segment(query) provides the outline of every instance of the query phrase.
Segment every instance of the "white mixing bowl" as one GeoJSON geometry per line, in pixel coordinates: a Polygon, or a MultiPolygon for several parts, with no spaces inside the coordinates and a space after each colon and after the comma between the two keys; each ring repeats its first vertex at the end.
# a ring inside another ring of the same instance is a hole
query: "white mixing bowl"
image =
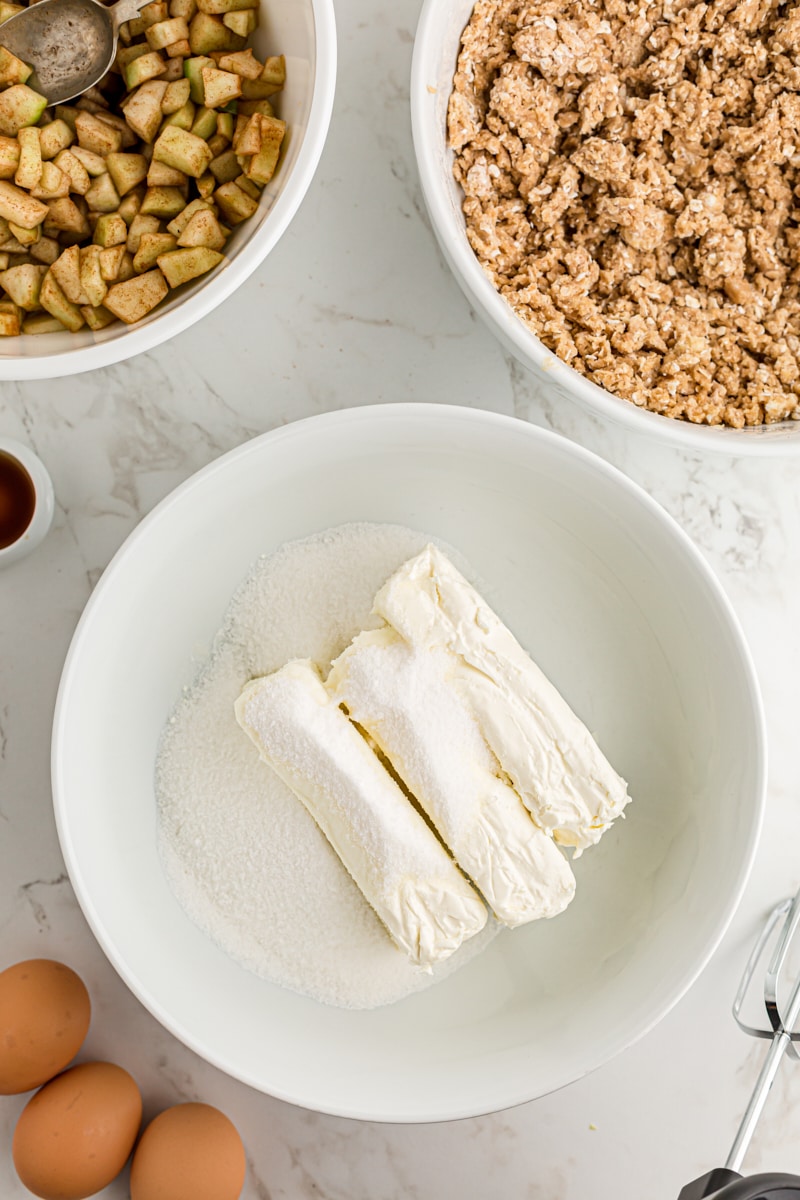
{"type": "Polygon", "coordinates": [[[235,229],[225,248],[226,262],[206,276],[185,287],[134,326],[117,322],[103,330],[0,338],[0,380],[24,380],[57,377],[106,366],[151,349],[183,331],[213,310],[240,286],[272,250],[292,220],[313,178],[326,138],[334,97],[336,68],[336,35],[332,0],[261,0],[261,22],[252,42],[257,54],[285,53],[287,62],[286,85],[276,102],[277,112],[288,124],[287,142],[279,170],[264,190],[258,212],[235,229]]]}
{"type": "Polygon", "coordinates": [[[567,1084],[621,1051],[656,1023],[688,988],[714,950],[739,900],[756,849],[765,785],[765,737],[758,688],[739,626],[720,587],[684,532],[645,493],[612,467],[569,442],[519,421],[480,411],[433,405],[394,405],[342,411],[291,424],[244,444],[187,481],[148,515],[119,551],[88,603],[69,652],[57,701],[52,761],[56,818],[63,852],[78,899],[104,951],[136,995],[169,1030],[206,1059],[258,1089],[313,1109],[372,1120],[431,1121],[501,1109],[567,1084]],[[270,984],[239,967],[193,925],[171,892],[159,860],[153,777],[157,743],[170,710],[209,647],[233,592],[255,559],[286,541],[353,520],[398,523],[438,536],[459,550],[493,589],[499,611],[598,738],[611,761],[628,780],[633,799],[623,820],[576,863],[577,897],[565,915],[502,934],[471,962],[437,985],[394,1005],[367,1012],[326,1007],[270,984]]]}
{"type": "Polygon", "coordinates": [[[416,32],[411,79],[411,117],[415,150],[424,198],[435,234],[444,256],[467,298],[504,346],[523,364],[563,398],[624,427],[698,452],[717,451],[738,455],[780,455],[800,453],[800,421],[741,429],[700,426],[644,410],[596,385],[556,357],[519,318],[498,292],[480,265],[467,240],[461,205],[462,194],[452,175],[453,155],[447,144],[446,116],[462,32],[472,12],[475,0],[425,0],[416,32]]]}

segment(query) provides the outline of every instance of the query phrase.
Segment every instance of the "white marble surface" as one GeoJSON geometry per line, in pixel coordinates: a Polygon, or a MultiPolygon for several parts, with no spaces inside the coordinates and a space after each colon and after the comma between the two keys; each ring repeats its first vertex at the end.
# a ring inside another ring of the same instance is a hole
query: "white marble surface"
{"type": "MultiPolygon", "coordinates": [[[[471,313],[437,252],[423,212],[410,139],[406,86],[419,0],[339,0],[340,71],[332,131],[316,180],[287,236],[241,291],[200,325],[149,355],[108,370],[52,382],[1,386],[0,432],[33,444],[52,472],[57,496],[56,520],[49,538],[31,558],[0,575],[0,967],[32,954],[64,958],[84,976],[92,994],[95,1014],[83,1057],[108,1057],[134,1070],[152,1112],[181,1099],[200,1098],[226,1109],[243,1133],[251,1163],[244,1196],[270,1200],[481,1200],[488,1195],[520,1200],[672,1200],[687,1180],[723,1160],[758,1068],[761,1049],[737,1031],[729,1014],[731,996],[751,939],[768,907],[800,886],[800,804],[797,798],[796,678],[800,664],[800,492],[795,461],[705,459],[636,440],[549,399],[503,352],[471,313]],[[689,531],[723,581],[749,637],[765,698],[771,753],[769,804],[759,856],[743,903],[717,956],[687,997],[656,1030],[610,1065],[556,1095],[496,1116],[435,1127],[392,1127],[352,1123],[294,1109],[226,1078],[169,1036],[127,991],[90,935],[65,875],[51,811],[48,738],[59,674],[77,618],[101,572],[125,537],[156,502],[196,469],[253,435],[300,417],[349,405],[413,399],[481,406],[549,426],[603,455],[646,487],[689,531]]],[[[785,1063],[746,1166],[800,1172],[800,1071],[785,1063]]],[[[7,1200],[29,1195],[16,1179],[10,1159],[11,1133],[25,1098],[0,1098],[0,1195],[7,1200]]],[[[125,1175],[102,1195],[126,1197],[125,1175]]]]}

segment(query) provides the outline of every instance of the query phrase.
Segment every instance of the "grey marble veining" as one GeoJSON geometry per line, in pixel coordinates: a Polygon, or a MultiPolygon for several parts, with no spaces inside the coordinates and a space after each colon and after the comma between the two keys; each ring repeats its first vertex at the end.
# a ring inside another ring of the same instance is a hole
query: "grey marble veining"
{"type": "MultiPolygon", "coordinates": [[[[334,119],[320,169],[296,220],[268,260],[229,301],[194,328],[146,356],[81,377],[0,387],[0,432],[33,444],[53,475],[58,504],[53,530],[39,552],[0,577],[0,966],[38,953],[63,958],[83,974],[94,1000],[94,1019],[83,1057],[109,1057],[134,1071],[152,1113],[177,1100],[202,1098],[228,1111],[244,1135],[250,1163],[245,1195],[256,1200],[481,1200],[488,1195],[520,1200],[673,1200],[683,1182],[723,1159],[758,1069],[760,1048],[737,1032],[728,1009],[744,956],[765,911],[800,884],[800,805],[797,788],[796,682],[800,666],[800,499],[795,462],[702,458],[620,433],[550,395],[504,353],[467,305],[441,259],[424,214],[412,150],[406,98],[418,0],[339,0],[340,68],[334,119]],[[398,1127],[354,1123],[297,1110],[225,1077],[167,1034],[128,991],[96,945],[72,894],[57,842],[49,792],[49,735],[58,677],[75,623],[103,568],[143,515],[188,475],[242,441],[290,420],[345,406],[406,400],[467,404],[521,417],[565,434],[613,463],[648,490],[689,533],[718,575],[745,628],[764,693],[771,748],[770,798],[760,853],[742,905],[714,960],[685,999],[655,1030],[617,1060],[560,1093],[509,1112],[447,1125],[398,1127]]],[[[747,1166],[800,1171],[800,1070],[784,1065],[747,1166]]],[[[7,1149],[24,1097],[0,1098],[0,1196],[23,1200],[7,1149]]],[[[124,1176],[103,1193],[116,1200],[128,1195],[124,1176]]]]}

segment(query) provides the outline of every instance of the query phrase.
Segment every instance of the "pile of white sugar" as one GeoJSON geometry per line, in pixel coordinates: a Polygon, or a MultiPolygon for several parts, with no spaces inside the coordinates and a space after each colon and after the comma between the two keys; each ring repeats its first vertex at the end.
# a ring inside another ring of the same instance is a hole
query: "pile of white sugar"
{"type": "Polygon", "coordinates": [[[394,945],[303,805],[265,763],[234,717],[234,703],[245,683],[296,658],[312,658],[324,671],[359,631],[382,624],[370,614],[375,593],[395,570],[432,540],[428,535],[393,525],[351,524],[290,544],[259,560],[233,598],[208,660],[177,704],[163,735],[155,773],[161,854],[171,886],[188,915],[230,956],[261,977],[325,1003],[348,1008],[371,1008],[394,1002],[443,978],[481,951],[497,930],[492,922],[430,975],[412,965],[394,945]]]}

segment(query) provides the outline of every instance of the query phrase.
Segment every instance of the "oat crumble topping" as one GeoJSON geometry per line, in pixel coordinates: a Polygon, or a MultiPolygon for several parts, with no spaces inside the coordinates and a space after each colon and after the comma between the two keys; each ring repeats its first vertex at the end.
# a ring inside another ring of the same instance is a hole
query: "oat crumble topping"
{"type": "Polygon", "coordinates": [[[800,417],[800,7],[774,0],[649,0],[478,0],[464,33],[448,113],[448,127],[471,247],[500,292],[549,349],[594,382],[644,408],[693,422],[740,427],[800,417]]]}

